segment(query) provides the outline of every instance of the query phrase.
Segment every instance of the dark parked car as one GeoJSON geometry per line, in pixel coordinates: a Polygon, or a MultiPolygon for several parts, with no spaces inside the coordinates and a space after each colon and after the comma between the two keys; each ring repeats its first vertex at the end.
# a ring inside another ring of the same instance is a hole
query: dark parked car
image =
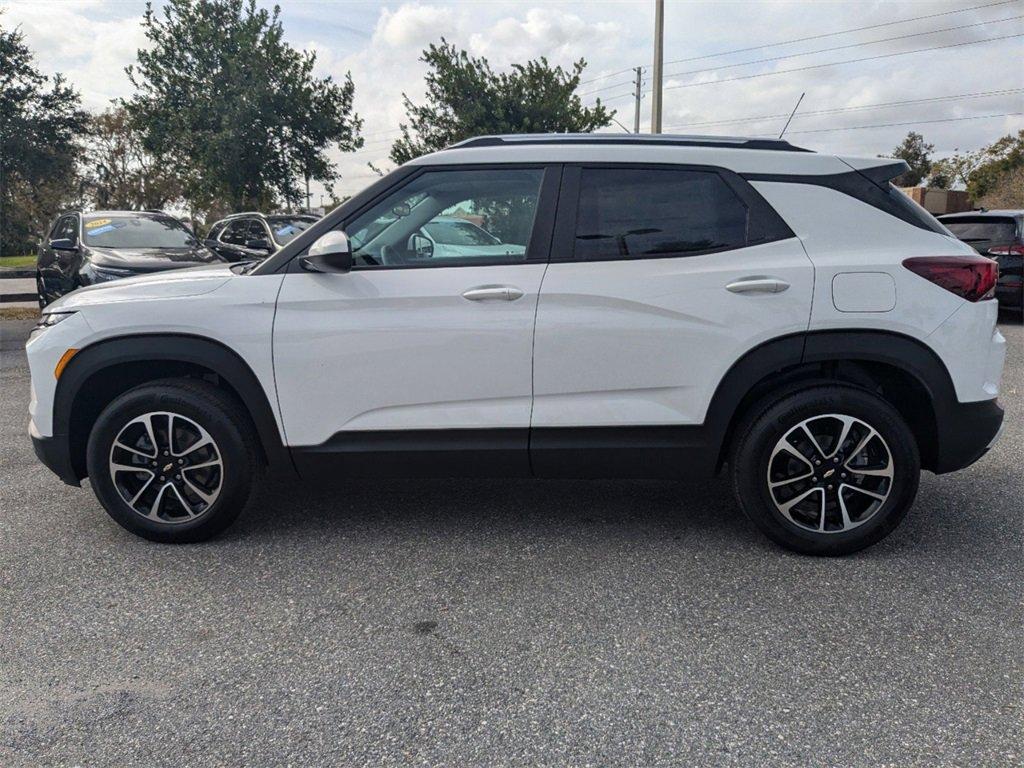
{"type": "Polygon", "coordinates": [[[293,238],[319,220],[317,216],[305,214],[264,215],[258,211],[234,214],[218,221],[212,226],[205,241],[205,245],[229,261],[238,261],[262,259],[276,252],[293,238]]]}
{"type": "Polygon", "coordinates": [[[1000,272],[995,291],[1000,306],[1020,310],[1024,307],[1024,210],[991,210],[947,215],[939,217],[940,221],[959,239],[974,247],[979,253],[995,260],[999,264],[1000,272]]]}
{"type": "Polygon", "coordinates": [[[41,241],[37,261],[37,287],[40,306],[44,307],[61,296],[80,287],[140,274],[220,262],[224,260],[202,245],[190,229],[174,217],[160,212],[116,211],[98,211],[86,213],[75,211],[61,214],[41,241]]]}

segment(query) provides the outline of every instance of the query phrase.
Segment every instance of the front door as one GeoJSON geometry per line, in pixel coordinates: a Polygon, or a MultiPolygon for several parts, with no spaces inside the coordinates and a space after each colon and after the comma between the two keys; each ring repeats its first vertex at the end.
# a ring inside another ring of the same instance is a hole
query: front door
{"type": "Polygon", "coordinates": [[[814,270],[799,241],[750,185],[729,171],[687,166],[566,166],[555,242],[539,300],[535,352],[535,395],[531,449],[534,469],[541,475],[685,475],[689,467],[698,475],[717,459],[702,444],[701,428],[715,389],[734,362],[763,341],[808,329],[814,270]]]}
{"type": "Polygon", "coordinates": [[[284,279],[278,301],[274,332],[275,373],[285,433],[301,472],[327,470],[342,475],[405,474],[529,474],[527,447],[532,395],[533,330],[538,294],[549,250],[558,168],[504,166],[500,168],[426,168],[341,225],[352,243],[355,266],[349,274],[314,274],[293,266],[284,279]],[[448,222],[458,219],[468,220],[505,246],[497,250],[490,239],[475,252],[471,239],[454,243],[431,242],[417,233],[437,220],[448,222]]]}

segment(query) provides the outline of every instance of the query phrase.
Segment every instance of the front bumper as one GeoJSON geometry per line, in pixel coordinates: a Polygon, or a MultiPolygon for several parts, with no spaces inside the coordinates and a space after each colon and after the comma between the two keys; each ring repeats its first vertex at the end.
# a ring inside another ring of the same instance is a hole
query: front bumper
{"type": "Polygon", "coordinates": [[[968,467],[982,457],[996,441],[1001,432],[1004,415],[1004,409],[994,400],[965,403],[957,403],[938,414],[938,441],[934,473],[939,474],[951,472],[968,467]]]}
{"type": "Polygon", "coordinates": [[[70,453],[70,442],[67,435],[55,435],[51,437],[41,437],[30,423],[29,432],[37,458],[66,484],[78,487],[80,486],[80,479],[74,469],[70,453]]]}

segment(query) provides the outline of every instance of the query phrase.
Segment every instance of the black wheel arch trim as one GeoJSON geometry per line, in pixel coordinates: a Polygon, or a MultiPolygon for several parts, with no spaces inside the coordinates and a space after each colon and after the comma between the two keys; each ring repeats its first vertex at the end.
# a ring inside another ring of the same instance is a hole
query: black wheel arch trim
{"type": "MultiPolygon", "coordinates": [[[[936,434],[934,446],[923,446],[922,455],[934,456],[926,468],[938,473],[953,471],[967,466],[982,455],[1000,427],[1002,411],[994,400],[975,403],[959,403],[949,371],[937,354],[923,343],[909,336],[892,331],[836,329],[807,332],[770,340],[749,351],[735,363],[721,380],[710,403],[704,423],[705,434],[721,464],[739,408],[760,383],[775,374],[806,365],[848,362],[885,364],[907,374],[927,393],[936,434]],[[980,413],[984,414],[973,428],[964,429],[980,413]]],[[[898,408],[906,404],[893,403],[898,408]]]]}
{"type": "Polygon", "coordinates": [[[198,335],[162,334],[137,334],[104,339],[81,349],[66,366],[56,386],[53,415],[53,434],[69,440],[74,406],[86,383],[91,377],[113,366],[129,363],[161,362],[191,364],[207,369],[225,381],[239,396],[257,431],[268,462],[276,469],[294,471],[289,451],[285,445],[267,393],[250,367],[238,354],[219,341],[198,335]]]}

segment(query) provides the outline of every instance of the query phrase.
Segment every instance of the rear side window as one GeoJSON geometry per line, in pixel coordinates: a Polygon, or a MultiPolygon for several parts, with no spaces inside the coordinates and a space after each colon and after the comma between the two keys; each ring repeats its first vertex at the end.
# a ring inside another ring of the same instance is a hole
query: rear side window
{"type": "Polygon", "coordinates": [[[637,259],[682,256],[745,246],[748,242],[748,208],[717,173],[710,171],[628,168],[582,168],[575,238],[574,257],[578,260],[637,259]]]}

